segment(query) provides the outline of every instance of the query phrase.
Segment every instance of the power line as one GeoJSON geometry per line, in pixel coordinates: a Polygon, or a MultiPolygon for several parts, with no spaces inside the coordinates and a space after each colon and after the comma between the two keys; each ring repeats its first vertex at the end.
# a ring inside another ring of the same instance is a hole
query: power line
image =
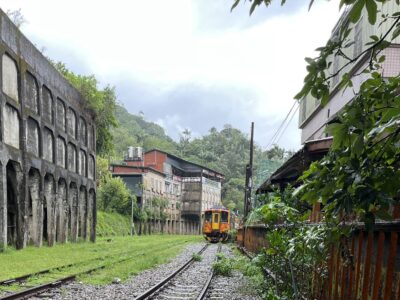
{"type": "Polygon", "coordinates": [[[293,119],[293,118],[296,114],[300,106],[299,104],[291,117],[289,121],[286,125],[284,129],[281,133],[279,137],[277,139],[275,143],[278,143],[280,139],[283,135],[286,130],[291,123],[293,119]]]}
{"type": "MultiPolygon", "coordinates": [[[[281,132],[282,129],[290,115],[292,111],[298,102],[299,101],[295,101],[293,105],[292,106],[284,119],[275,133],[272,137],[270,141],[267,145],[266,149],[267,149],[273,144],[275,140],[281,132]]],[[[293,114],[291,118],[292,119],[294,114],[293,114]]],[[[285,130],[287,127],[286,125],[285,130]]],[[[298,107],[296,110],[297,111],[298,107]]]]}

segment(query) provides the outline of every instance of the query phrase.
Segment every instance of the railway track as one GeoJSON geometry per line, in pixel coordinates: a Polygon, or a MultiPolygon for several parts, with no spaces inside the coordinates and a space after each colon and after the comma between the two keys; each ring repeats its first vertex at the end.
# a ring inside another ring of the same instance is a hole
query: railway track
{"type": "Polygon", "coordinates": [[[193,258],[157,284],[134,299],[137,300],[146,300],[177,299],[181,300],[186,299],[192,299],[201,300],[206,299],[209,287],[214,275],[212,268],[212,264],[216,258],[216,254],[221,251],[221,245],[207,245],[198,253],[202,255],[202,260],[196,262],[193,258]]]}
{"type": "MultiPolygon", "coordinates": [[[[58,279],[48,283],[28,288],[18,292],[0,296],[0,300],[10,300],[23,299],[27,299],[31,297],[36,296],[75,280],[78,276],[92,273],[99,270],[106,268],[109,264],[102,264],[104,265],[97,266],[81,272],[58,279]]],[[[116,264],[128,261],[134,258],[133,256],[121,259],[112,262],[112,264],[116,264]]],[[[31,274],[29,275],[21,276],[21,282],[28,278],[35,274],[31,274]]]]}
{"type": "Polygon", "coordinates": [[[122,252],[94,258],[74,263],[68,264],[63,265],[52,268],[47,269],[32,273],[4,280],[0,280],[0,286],[7,286],[13,284],[26,282],[29,278],[36,277],[36,276],[48,274],[55,271],[58,271],[69,268],[79,266],[97,261],[105,260],[113,257],[117,257],[124,256],[131,253],[131,251],[124,251],[126,252],[122,252]]]}

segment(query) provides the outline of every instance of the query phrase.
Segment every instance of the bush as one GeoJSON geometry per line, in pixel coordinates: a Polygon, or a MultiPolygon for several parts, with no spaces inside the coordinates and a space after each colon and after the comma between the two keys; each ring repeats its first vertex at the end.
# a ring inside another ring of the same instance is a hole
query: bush
{"type": "Polygon", "coordinates": [[[213,265],[213,269],[216,275],[225,276],[227,277],[232,275],[233,267],[233,260],[231,260],[225,257],[222,253],[218,253],[217,256],[217,260],[213,265]]]}
{"type": "Polygon", "coordinates": [[[192,256],[193,260],[197,262],[202,261],[202,257],[201,255],[197,253],[193,253],[192,256]]]}
{"type": "Polygon", "coordinates": [[[118,177],[110,178],[104,182],[100,185],[99,190],[98,208],[104,211],[109,212],[115,212],[127,215],[131,213],[131,200],[133,196],[130,191],[126,186],[123,180],[118,177]]]}

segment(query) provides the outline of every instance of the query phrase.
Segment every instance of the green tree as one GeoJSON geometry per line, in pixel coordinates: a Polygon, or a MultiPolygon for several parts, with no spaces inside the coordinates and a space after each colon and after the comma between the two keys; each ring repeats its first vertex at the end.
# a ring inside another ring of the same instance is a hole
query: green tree
{"type": "Polygon", "coordinates": [[[114,148],[112,132],[112,128],[116,128],[118,124],[115,115],[117,103],[116,102],[115,88],[108,85],[103,89],[98,88],[98,81],[94,75],[84,76],[86,75],[78,75],[67,69],[67,67],[62,62],[52,63],[58,71],[80,92],[84,99],[88,101],[87,106],[95,112],[96,134],[96,148],[98,155],[108,155],[113,153],[114,148]]]}
{"type": "MultiPolygon", "coordinates": [[[[110,178],[100,185],[98,191],[98,208],[104,211],[115,212],[122,214],[129,215],[131,212],[131,202],[132,200],[135,196],[131,194],[129,189],[126,186],[123,180],[119,177],[113,177],[115,178],[110,178]]],[[[134,198],[134,202],[137,201],[134,198]]]]}
{"type": "Polygon", "coordinates": [[[178,145],[178,149],[180,153],[181,156],[186,156],[186,151],[191,139],[191,132],[190,130],[186,128],[181,134],[180,136],[180,140],[178,145]]]}
{"type": "Polygon", "coordinates": [[[97,156],[96,159],[96,175],[97,185],[100,185],[108,181],[112,176],[111,172],[109,170],[109,163],[107,159],[100,157],[102,156],[97,156]]]}

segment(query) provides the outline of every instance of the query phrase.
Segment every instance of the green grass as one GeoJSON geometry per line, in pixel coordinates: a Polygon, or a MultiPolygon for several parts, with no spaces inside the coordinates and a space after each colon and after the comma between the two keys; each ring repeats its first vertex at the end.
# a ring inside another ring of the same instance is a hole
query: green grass
{"type": "Polygon", "coordinates": [[[97,211],[97,224],[96,226],[97,236],[101,237],[112,236],[125,236],[130,234],[131,228],[130,217],[128,216],[121,215],[117,213],[110,213],[99,211],[97,211]]]}
{"type": "MultiPolygon", "coordinates": [[[[108,242],[109,238],[98,238],[96,243],[84,243],[57,245],[53,247],[43,247],[39,248],[31,247],[18,251],[8,248],[4,253],[0,253],[0,280],[3,280],[47,269],[74,263],[80,263],[75,266],[52,272],[29,280],[26,284],[31,285],[48,282],[69,275],[75,274],[102,265],[106,265],[105,269],[99,270],[89,275],[80,276],[79,279],[87,283],[98,284],[108,284],[117,276],[123,280],[144,270],[166,262],[176,255],[188,244],[202,241],[201,236],[159,235],[150,235],[152,236],[114,237],[108,242]],[[122,259],[129,259],[122,262],[117,261],[122,259]]],[[[8,285],[7,290],[16,288],[8,285]]]]}

